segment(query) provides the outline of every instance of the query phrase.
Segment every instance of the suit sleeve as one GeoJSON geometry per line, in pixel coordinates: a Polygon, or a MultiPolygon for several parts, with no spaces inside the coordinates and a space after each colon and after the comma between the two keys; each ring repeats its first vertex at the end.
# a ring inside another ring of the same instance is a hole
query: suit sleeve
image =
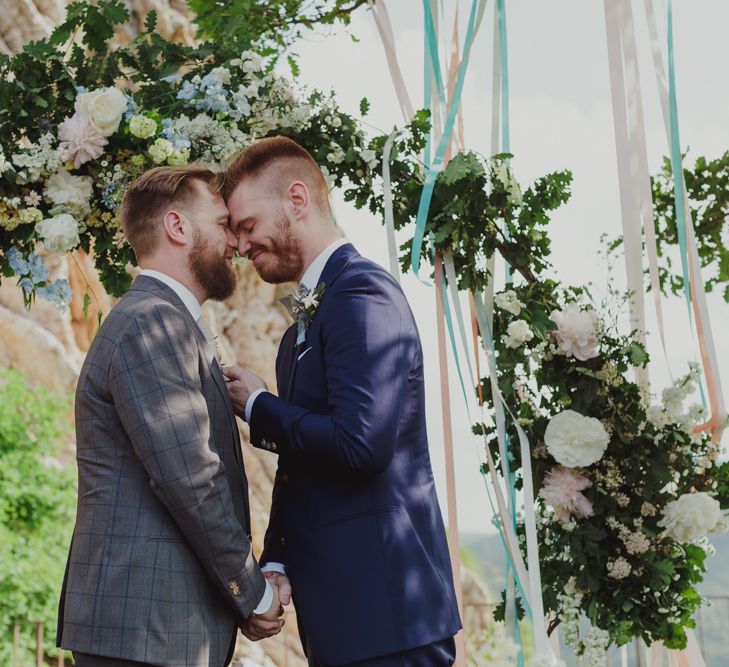
{"type": "Polygon", "coordinates": [[[280,455],[306,459],[310,464],[327,466],[329,470],[363,474],[375,474],[384,470],[391,463],[398,434],[400,396],[404,395],[415,350],[418,344],[417,333],[404,297],[388,275],[360,272],[339,279],[333,288],[337,291],[327,296],[326,318],[321,330],[328,395],[327,411],[314,412],[292,404],[271,394],[260,394],[253,406],[251,421],[252,443],[257,444],[266,439],[275,442],[280,455]]]}
{"type": "Polygon", "coordinates": [[[281,523],[281,512],[280,497],[281,497],[282,473],[280,467],[276,473],[273,487],[271,507],[268,525],[264,539],[264,548],[260,558],[262,564],[273,562],[285,565],[287,564],[285,545],[283,537],[283,531],[281,523]]]}
{"type": "Polygon", "coordinates": [[[174,307],[158,306],[155,310],[139,313],[120,337],[111,364],[110,385],[117,410],[135,453],[148,473],[152,490],[167,509],[218,589],[231,603],[240,616],[247,617],[261,600],[265,589],[265,580],[253,556],[249,540],[232,512],[233,502],[223,463],[213,446],[208,409],[201,388],[199,353],[184,316],[174,307]]]}

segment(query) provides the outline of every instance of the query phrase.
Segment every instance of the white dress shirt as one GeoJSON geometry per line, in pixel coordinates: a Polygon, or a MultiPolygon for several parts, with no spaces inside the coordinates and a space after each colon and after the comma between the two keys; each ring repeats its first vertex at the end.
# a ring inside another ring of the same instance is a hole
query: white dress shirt
{"type": "MultiPolygon", "coordinates": [[[[201,313],[201,305],[191,291],[181,283],[167,275],[158,271],[148,269],[144,269],[139,274],[151,277],[163,283],[172,289],[182,301],[196,322],[200,319],[201,313]]],[[[273,599],[273,590],[267,579],[266,586],[263,596],[259,602],[258,606],[252,612],[258,614],[265,613],[271,606],[273,599]]]]}

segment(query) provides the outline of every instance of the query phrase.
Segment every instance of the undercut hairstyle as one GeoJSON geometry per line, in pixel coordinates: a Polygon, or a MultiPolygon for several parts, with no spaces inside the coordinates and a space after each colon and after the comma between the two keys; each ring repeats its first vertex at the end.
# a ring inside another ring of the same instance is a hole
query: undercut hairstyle
{"type": "Polygon", "coordinates": [[[301,181],[306,185],[312,197],[313,204],[322,212],[332,216],[329,204],[329,190],[321,170],[308,151],[291,139],[283,136],[275,136],[262,139],[238,154],[223,174],[222,183],[218,185],[226,201],[241,181],[246,178],[257,177],[269,171],[275,176],[276,182],[282,189],[294,181],[301,181]]]}
{"type": "Polygon", "coordinates": [[[120,207],[120,216],[124,233],[138,260],[143,256],[148,256],[157,249],[161,236],[161,216],[170,209],[190,206],[198,194],[196,182],[204,183],[211,192],[217,192],[218,183],[215,174],[201,165],[190,164],[185,166],[176,167],[164,166],[148,170],[135,180],[126,192],[120,207]]]}

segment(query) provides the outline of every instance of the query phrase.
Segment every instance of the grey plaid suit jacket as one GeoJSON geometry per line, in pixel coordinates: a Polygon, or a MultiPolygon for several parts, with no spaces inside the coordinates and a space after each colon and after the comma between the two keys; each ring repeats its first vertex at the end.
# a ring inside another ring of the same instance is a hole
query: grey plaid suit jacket
{"type": "Polygon", "coordinates": [[[165,666],[218,667],[226,664],[238,624],[252,612],[264,594],[265,580],[251,552],[247,487],[237,427],[222,373],[202,332],[174,290],[151,277],[140,276],[102,324],[86,357],[77,386],[75,408],[79,484],[77,515],[60,603],[57,644],[65,649],[165,666]]]}

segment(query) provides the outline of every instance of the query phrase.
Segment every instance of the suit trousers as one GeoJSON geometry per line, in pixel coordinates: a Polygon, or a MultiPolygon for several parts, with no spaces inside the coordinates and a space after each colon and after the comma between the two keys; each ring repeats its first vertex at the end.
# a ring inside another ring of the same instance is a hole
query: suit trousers
{"type": "MultiPolygon", "coordinates": [[[[452,637],[437,642],[396,653],[350,663],[340,667],[450,667],[455,661],[455,643],[452,637]]],[[[330,667],[318,659],[309,646],[307,652],[309,667],[330,667]]]]}

